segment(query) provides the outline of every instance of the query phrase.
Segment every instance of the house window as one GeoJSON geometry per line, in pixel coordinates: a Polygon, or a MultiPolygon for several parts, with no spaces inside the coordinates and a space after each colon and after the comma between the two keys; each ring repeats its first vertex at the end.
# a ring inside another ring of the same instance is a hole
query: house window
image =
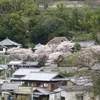
{"type": "Polygon", "coordinates": [[[66,98],[61,96],[61,100],[66,100],[64,99],[66,98]]]}
{"type": "Polygon", "coordinates": [[[83,100],[83,95],[76,95],[77,100],[83,100]]]}
{"type": "Polygon", "coordinates": [[[48,87],[48,83],[44,83],[44,87],[48,87]]]}

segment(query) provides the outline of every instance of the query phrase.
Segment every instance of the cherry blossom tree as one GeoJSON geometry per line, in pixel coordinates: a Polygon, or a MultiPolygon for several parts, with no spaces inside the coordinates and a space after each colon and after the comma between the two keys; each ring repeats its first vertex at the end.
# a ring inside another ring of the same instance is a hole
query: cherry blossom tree
{"type": "Polygon", "coordinates": [[[44,57],[46,57],[47,60],[45,61],[49,64],[55,63],[55,62],[59,57],[60,56],[64,57],[65,58],[69,55],[71,54],[70,48],[71,49],[74,45],[75,44],[70,41],[64,41],[59,44],[53,44],[47,45],[49,44],[44,45],[41,45],[39,49],[34,52],[30,49],[32,48],[26,49],[17,47],[16,49],[15,47],[8,50],[7,52],[10,53],[10,56],[17,56],[14,58],[20,58],[20,54],[23,53],[24,55],[24,60],[25,60],[30,57],[31,59],[38,60],[44,57]]]}

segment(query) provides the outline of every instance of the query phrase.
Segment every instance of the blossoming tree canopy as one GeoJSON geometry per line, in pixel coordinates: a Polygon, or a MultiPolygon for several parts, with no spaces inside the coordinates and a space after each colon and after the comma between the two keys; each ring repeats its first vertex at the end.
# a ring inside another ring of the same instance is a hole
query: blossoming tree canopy
{"type": "Polygon", "coordinates": [[[49,44],[43,45],[41,45],[38,50],[37,49],[34,53],[29,47],[29,49],[19,48],[20,47],[15,48],[15,47],[8,50],[8,53],[10,53],[10,55],[13,54],[17,56],[19,56],[20,53],[23,53],[25,57],[24,58],[24,59],[28,59],[26,58],[28,57],[36,59],[40,58],[44,56],[47,57],[47,62],[51,63],[55,63],[54,62],[60,55],[64,56],[62,55],[67,56],[71,54],[70,49],[71,48],[75,45],[70,41],[64,41],[59,44],[53,44],[47,45],[49,44]]]}

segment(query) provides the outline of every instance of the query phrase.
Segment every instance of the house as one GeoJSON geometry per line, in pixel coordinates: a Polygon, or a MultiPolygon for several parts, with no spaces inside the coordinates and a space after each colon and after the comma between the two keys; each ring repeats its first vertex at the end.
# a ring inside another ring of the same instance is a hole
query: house
{"type": "Polygon", "coordinates": [[[17,47],[20,46],[21,48],[22,45],[11,40],[7,37],[7,38],[1,41],[0,42],[0,46],[5,46],[9,48],[13,47],[17,47]]]}
{"type": "Polygon", "coordinates": [[[62,86],[57,89],[53,90],[55,91],[51,93],[49,97],[49,100],[94,100],[94,98],[92,94],[92,92],[90,92],[91,88],[91,86],[76,85],[72,85],[74,86],[62,86]]]}
{"type": "Polygon", "coordinates": [[[92,46],[96,45],[95,42],[96,41],[82,41],[80,42],[74,42],[76,45],[76,43],[80,44],[81,48],[91,47],[92,46]]]}
{"type": "Polygon", "coordinates": [[[9,82],[9,80],[1,79],[0,80],[0,94],[1,92],[1,88],[3,84],[3,83],[8,82],[9,82]]]}
{"type": "Polygon", "coordinates": [[[48,100],[50,92],[51,91],[46,90],[45,88],[39,87],[35,88],[29,87],[19,86],[19,87],[18,91],[14,91],[15,97],[17,99],[22,99],[27,98],[25,99],[30,100],[28,99],[33,97],[33,100],[44,100],[42,99],[47,98],[48,100]],[[32,91],[33,91],[33,92],[32,93],[32,91]]]}
{"type": "Polygon", "coordinates": [[[7,65],[4,64],[0,64],[0,75],[1,79],[4,79],[5,78],[4,73],[6,72],[7,74],[7,67],[8,69],[7,65]]]}
{"type": "Polygon", "coordinates": [[[22,66],[24,62],[21,60],[15,60],[17,61],[13,60],[9,62],[8,65],[8,69],[13,68],[15,70],[20,68],[22,67],[24,66],[22,66]]]}
{"type": "Polygon", "coordinates": [[[4,46],[5,45],[0,45],[0,53],[5,53],[6,52],[8,47],[4,46]]]}
{"type": "Polygon", "coordinates": [[[13,61],[13,60],[9,62],[8,65],[8,69],[13,68],[15,70],[21,68],[36,68],[34,67],[39,68],[40,67],[39,62],[33,62],[27,61],[27,62],[20,60],[13,61]]]}
{"type": "Polygon", "coordinates": [[[31,71],[30,73],[25,76],[21,77],[16,77],[18,78],[14,77],[10,78],[10,79],[12,82],[19,81],[23,82],[23,86],[28,86],[39,87],[43,87],[48,90],[51,91],[52,91],[60,85],[67,85],[67,83],[68,79],[61,75],[57,72],[51,72],[37,71],[31,71]]]}
{"type": "Polygon", "coordinates": [[[26,87],[28,86],[24,87],[26,86],[19,86],[17,91],[16,89],[14,92],[14,96],[16,99],[20,99],[24,100],[22,99],[29,100],[30,97],[31,99],[32,89],[31,87],[26,87]]]}

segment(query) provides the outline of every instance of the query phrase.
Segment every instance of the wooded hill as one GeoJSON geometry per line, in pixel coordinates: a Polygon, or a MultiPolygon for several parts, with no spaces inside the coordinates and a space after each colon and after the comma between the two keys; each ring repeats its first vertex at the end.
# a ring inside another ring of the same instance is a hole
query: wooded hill
{"type": "Polygon", "coordinates": [[[70,40],[77,41],[81,41],[94,40],[98,43],[99,43],[100,33],[100,12],[99,7],[97,4],[93,5],[84,5],[81,7],[71,7],[69,8],[62,2],[59,3],[56,8],[48,8],[48,6],[43,6],[45,7],[40,8],[36,5],[36,1],[30,0],[2,0],[4,1],[0,2],[0,40],[2,40],[8,36],[10,39],[15,41],[24,45],[25,48],[26,44],[35,44],[40,43],[44,44],[46,43],[54,37],[59,36],[64,36],[66,37],[70,40]]]}

